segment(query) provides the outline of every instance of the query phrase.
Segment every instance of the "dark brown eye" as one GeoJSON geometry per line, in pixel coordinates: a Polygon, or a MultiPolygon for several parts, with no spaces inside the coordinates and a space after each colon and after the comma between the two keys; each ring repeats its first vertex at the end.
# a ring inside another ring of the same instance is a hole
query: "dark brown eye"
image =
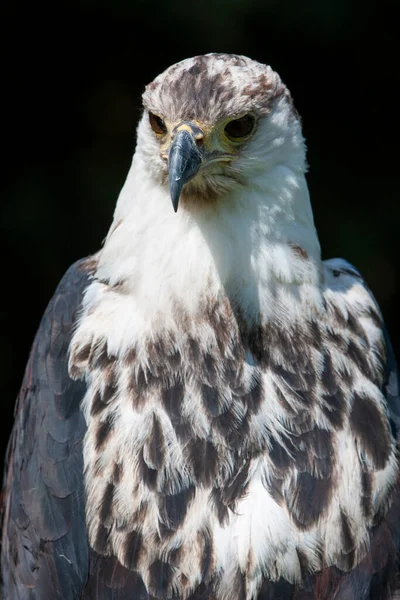
{"type": "Polygon", "coordinates": [[[149,119],[150,125],[153,131],[157,134],[164,134],[167,132],[167,128],[162,118],[152,113],[149,113],[149,119]]]}
{"type": "Polygon", "coordinates": [[[255,122],[255,118],[251,115],[246,115],[240,118],[230,121],[225,127],[225,132],[229,138],[235,139],[242,138],[250,134],[254,128],[255,122]]]}

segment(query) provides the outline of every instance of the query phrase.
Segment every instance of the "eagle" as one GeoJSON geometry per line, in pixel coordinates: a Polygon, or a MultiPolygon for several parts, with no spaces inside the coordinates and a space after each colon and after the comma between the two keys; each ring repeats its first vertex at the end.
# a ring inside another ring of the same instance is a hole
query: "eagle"
{"type": "Polygon", "coordinates": [[[299,116],[286,86],[272,68],[243,56],[214,53],[183,60],[167,69],[145,88],[134,159],[116,205],[112,224],[100,251],[72,265],[61,281],[45,313],[32,348],[16,406],[14,426],[8,447],[2,497],[2,583],[5,600],[384,600],[400,598],[398,551],[400,547],[399,439],[400,407],[396,361],[379,307],[359,272],[343,258],[322,261],[306,180],[306,150],[299,116]]]}

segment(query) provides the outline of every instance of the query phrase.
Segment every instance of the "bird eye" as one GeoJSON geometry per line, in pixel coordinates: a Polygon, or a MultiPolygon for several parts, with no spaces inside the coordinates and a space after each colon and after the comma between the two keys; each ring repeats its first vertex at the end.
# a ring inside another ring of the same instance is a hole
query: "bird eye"
{"type": "Polygon", "coordinates": [[[251,133],[254,128],[255,122],[255,118],[251,115],[246,115],[240,118],[230,121],[225,127],[225,133],[229,138],[236,139],[245,137],[251,133]]]}
{"type": "Polygon", "coordinates": [[[153,131],[157,134],[162,135],[160,134],[164,134],[167,132],[167,128],[162,118],[150,112],[149,115],[149,119],[150,125],[153,131]]]}

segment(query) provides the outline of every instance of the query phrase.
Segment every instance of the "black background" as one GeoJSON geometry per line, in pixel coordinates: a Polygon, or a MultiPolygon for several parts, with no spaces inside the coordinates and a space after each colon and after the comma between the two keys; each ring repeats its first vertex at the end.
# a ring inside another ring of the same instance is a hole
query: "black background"
{"type": "Polygon", "coordinates": [[[400,351],[400,331],[397,317],[399,264],[398,144],[394,130],[398,112],[395,92],[397,73],[395,62],[397,44],[383,9],[364,3],[362,13],[353,20],[350,0],[279,1],[244,0],[192,2],[185,5],[174,1],[159,3],[116,0],[108,3],[74,2],[53,4],[53,8],[4,2],[1,29],[2,126],[1,141],[3,171],[0,220],[1,264],[1,311],[0,376],[3,423],[2,443],[5,447],[12,421],[12,411],[34,335],[46,305],[66,268],[76,259],[96,251],[107,233],[117,196],[128,170],[135,143],[135,128],[140,112],[140,98],[144,85],[172,63],[192,55],[214,51],[244,54],[276,68],[290,89],[302,118],[308,149],[310,193],[324,258],[341,255],[355,264],[365,276],[381,306],[396,350],[400,351]]]}

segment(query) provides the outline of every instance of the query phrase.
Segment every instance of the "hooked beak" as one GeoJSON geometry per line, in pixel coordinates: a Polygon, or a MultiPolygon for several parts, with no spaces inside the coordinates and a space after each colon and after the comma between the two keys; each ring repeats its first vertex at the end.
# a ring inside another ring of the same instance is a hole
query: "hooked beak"
{"type": "Polygon", "coordinates": [[[177,211],[180,197],[183,186],[198,172],[202,161],[202,153],[197,144],[197,140],[202,140],[204,133],[198,126],[193,123],[185,123],[175,127],[175,133],[169,154],[169,179],[170,195],[175,213],[177,211]]]}

